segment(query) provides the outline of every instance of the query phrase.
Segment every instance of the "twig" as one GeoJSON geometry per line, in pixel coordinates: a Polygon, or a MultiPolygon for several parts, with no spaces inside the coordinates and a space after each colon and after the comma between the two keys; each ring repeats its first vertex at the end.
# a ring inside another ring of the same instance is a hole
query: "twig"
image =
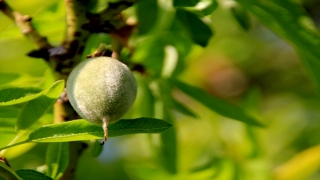
{"type": "Polygon", "coordinates": [[[11,167],[5,157],[0,157],[0,163],[4,163],[5,164],[9,167],[11,167]]]}
{"type": "Polygon", "coordinates": [[[32,18],[30,16],[26,15],[24,15],[12,9],[4,0],[0,0],[0,11],[2,11],[2,12],[16,23],[18,27],[24,35],[28,37],[31,41],[37,45],[39,49],[48,49],[52,47],[47,40],[47,38],[40,35],[33,27],[31,23],[32,18]]]}
{"type": "Polygon", "coordinates": [[[138,1],[139,0],[123,0],[118,2],[112,3],[111,2],[108,4],[108,8],[105,9],[99,13],[101,16],[103,21],[110,21],[113,17],[117,15],[122,11],[128,8],[129,7],[131,7],[134,3],[138,1]]]}
{"type": "Polygon", "coordinates": [[[89,58],[96,57],[104,56],[111,57],[112,53],[112,51],[111,51],[109,46],[108,45],[104,43],[100,43],[99,47],[98,47],[92,55],[88,55],[85,57],[89,58]]]}

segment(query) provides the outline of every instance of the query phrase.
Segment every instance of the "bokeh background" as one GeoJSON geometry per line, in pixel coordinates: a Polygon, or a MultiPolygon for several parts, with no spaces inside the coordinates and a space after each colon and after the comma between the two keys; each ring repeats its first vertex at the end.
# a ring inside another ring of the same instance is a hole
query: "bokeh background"
{"type": "MultiPolygon", "coordinates": [[[[150,180],[159,179],[169,179],[204,180],[208,179],[227,180],[231,179],[248,180],[267,180],[271,179],[292,180],[320,180],[320,100],[315,87],[302,65],[299,57],[290,44],[285,41],[261,23],[253,15],[249,14],[251,25],[248,31],[244,30],[236,21],[228,8],[228,4],[221,1],[216,10],[205,19],[211,24],[214,34],[207,47],[203,48],[194,44],[185,58],[185,67],[179,76],[182,81],[202,88],[214,96],[239,105],[263,122],[267,126],[263,128],[249,126],[241,122],[223,117],[213,112],[198,102],[179,91],[174,91],[174,97],[198,114],[196,119],[172,110],[177,140],[177,170],[174,174],[162,161],[163,156],[159,156],[159,135],[151,135],[141,134],[110,138],[103,148],[102,153],[94,158],[91,145],[84,153],[80,160],[76,174],[77,179],[109,179],[113,180],[136,179],[150,180]]],[[[13,85],[36,84],[41,81],[49,66],[42,60],[26,56],[35,46],[25,38],[10,19],[0,13],[0,85],[9,84],[13,85]],[[2,79],[1,74],[12,74],[12,80],[2,79]]],[[[12,0],[7,2],[15,9],[24,14],[32,15],[34,25],[41,34],[47,36],[50,42],[55,45],[59,45],[64,35],[65,25],[65,11],[63,2],[56,0],[36,0],[30,1],[12,0]]],[[[24,168],[42,170],[45,162],[46,143],[22,145],[14,149],[7,157],[13,169],[20,169],[24,168]]],[[[296,1],[306,8],[315,21],[319,20],[319,3],[308,1],[296,1]]],[[[0,145],[5,147],[15,134],[0,133],[0,145]]],[[[53,114],[48,113],[44,118],[50,123],[53,114]]],[[[135,112],[129,112],[126,117],[135,117],[135,112]]],[[[140,74],[134,73],[139,78],[140,74]]]]}

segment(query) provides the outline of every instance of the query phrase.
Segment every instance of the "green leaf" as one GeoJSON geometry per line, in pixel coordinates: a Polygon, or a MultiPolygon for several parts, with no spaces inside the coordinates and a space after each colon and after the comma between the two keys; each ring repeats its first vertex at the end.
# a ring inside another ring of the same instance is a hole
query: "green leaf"
{"type": "Polygon", "coordinates": [[[3,179],[14,180],[22,180],[21,176],[20,178],[19,176],[12,168],[8,166],[0,160],[0,179],[5,178],[3,179]]]}
{"type": "Polygon", "coordinates": [[[133,105],[126,115],[126,119],[128,114],[129,115],[128,118],[135,117],[154,117],[154,98],[150,90],[148,82],[146,79],[147,78],[139,73],[134,73],[135,78],[137,82],[138,90],[136,99],[133,105]]]}
{"type": "Polygon", "coordinates": [[[137,4],[136,2],[136,12],[139,23],[139,34],[141,35],[145,34],[151,30],[155,25],[157,20],[158,14],[158,7],[157,0],[139,0],[137,4]]]}
{"type": "Polygon", "coordinates": [[[212,13],[218,6],[218,4],[216,0],[202,0],[196,5],[198,6],[190,7],[185,8],[185,9],[194,13],[197,14],[197,15],[203,17],[201,16],[206,16],[212,14],[212,13]]]}
{"type": "Polygon", "coordinates": [[[101,153],[103,151],[103,147],[105,146],[101,146],[101,142],[97,141],[99,140],[95,140],[91,143],[90,147],[91,145],[90,151],[90,155],[91,153],[92,157],[98,157],[101,153]]]}
{"type": "Polygon", "coordinates": [[[307,15],[306,11],[300,6],[292,1],[286,0],[279,1],[277,0],[262,1],[250,0],[237,0],[237,2],[243,6],[247,10],[253,14],[263,23],[276,33],[289,42],[290,42],[297,51],[302,57],[302,63],[305,67],[312,79],[315,83],[320,92],[320,75],[319,71],[320,65],[319,61],[320,53],[319,49],[320,47],[320,37],[316,27],[314,23],[311,18],[307,15]]]}
{"type": "Polygon", "coordinates": [[[178,89],[192,97],[204,105],[208,108],[221,115],[226,117],[240,121],[241,121],[250,125],[261,126],[263,126],[262,123],[257,120],[253,117],[246,113],[243,109],[239,107],[226,102],[222,100],[212,96],[201,89],[184,83],[180,81],[176,80],[172,80],[172,86],[176,86],[178,89]]]}
{"type": "Polygon", "coordinates": [[[183,24],[193,41],[203,47],[207,46],[208,43],[213,34],[209,26],[202,21],[198,16],[193,13],[190,12],[182,9],[178,9],[176,13],[178,20],[183,24]]]}
{"type": "MultiPolygon", "coordinates": [[[[51,124],[40,128],[31,133],[29,137],[28,141],[33,142],[62,142],[75,141],[97,139],[102,139],[104,134],[101,126],[99,125],[93,124],[85,120],[76,120],[72,121],[58,124],[51,124]]],[[[165,121],[157,119],[151,118],[138,118],[136,119],[124,119],[117,122],[108,126],[109,137],[119,136],[123,135],[139,133],[160,133],[166,130],[172,125],[165,121]]]]}
{"type": "Polygon", "coordinates": [[[161,97],[161,99],[165,105],[173,109],[178,111],[183,114],[193,117],[197,117],[193,112],[179,102],[175,100],[172,96],[172,88],[167,80],[163,79],[158,82],[159,93],[161,97]]]}
{"type": "MultiPolygon", "coordinates": [[[[30,134],[28,139],[24,141],[4,147],[0,148],[0,150],[6,149],[12,147],[22,144],[30,142],[63,142],[76,141],[98,139],[103,139],[104,133],[100,125],[93,124],[85,120],[74,120],[72,121],[56,124],[45,125],[34,131],[30,134]]],[[[109,137],[140,133],[161,133],[173,126],[169,123],[163,120],[152,118],[143,118],[129,119],[123,119],[116,122],[108,126],[109,137]]]]}
{"type": "MultiPolygon", "coordinates": [[[[0,71],[0,86],[9,86],[7,87],[16,86],[20,86],[34,84],[38,83],[40,79],[39,77],[34,77],[28,74],[24,73],[1,73],[0,71]]],[[[29,85],[28,87],[30,87],[29,85]]]]}
{"type": "Polygon", "coordinates": [[[175,69],[171,76],[172,77],[174,77],[178,75],[185,70],[186,66],[185,67],[186,59],[186,58],[191,51],[192,46],[194,45],[193,41],[189,38],[187,33],[185,34],[182,33],[183,30],[184,32],[184,28],[176,18],[172,26],[171,32],[168,36],[168,44],[170,44],[173,46],[174,46],[178,53],[178,61],[176,65],[175,69]]]}
{"type": "MultiPolygon", "coordinates": [[[[161,160],[164,165],[164,166],[170,173],[175,174],[177,173],[177,162],[178,158],[177,151],[177,144],[176,129],[174,128],[170,128],[170,129],[160,135],[161,137],[161,154],[162,156],[160,160],[161,160]]],[[[165,119],[169,121],[171,123],[173,123],[173,121],[170,113],[167,108],[163,107],[163,119],[165,119]]]]}
{"type": "Polygon", "coordinates": [[[52,84],[56,81],[54,74],[52,71],[52,69],[48,68],[45,72],[42,78],[41,82],[39,82],[38,86],[42,88],[42,89],[46,89],[50,88],[52,84]]]}
{"type": "Polygon", "coordinates": [[[41,173],[34,170],[28,169],[19,169],[21,170],[17,170],[16,173],[21,177],[22,177],[23,180],[53,180],[53,179],[41,173]]]}
{"type": "Polygon", "coordinates": [[[174,0],[173,2],[173,6],[176,7],[188,7],[197,5],[197,2],[198,4],[200,0],[174,0]]]}
{"type": "Polygon", "coordinates": [[[47,90],[46,90],[44,94],[36,99],[32,100],[25,104],[18,116],[17,123],[16,127],[17,131],[22,130],[24,130],[28,128],[37,120],[42,116],[44,115],[46,111],[50,108],[61,94],[64,88],[65,84],[63,80],[61,80],[56,82],[47,90]]]}
{"type": "Polygon", "coordinates": [[[20,76],[19,74],[9,73],[0,73],[0,85],[3,85],[11,82],[19,78],[20,76]]]}
{"type": "Polygon", "coordinates": [[[48,146],[46,154],[47,174],[48,175],[54,179],[59,179],[59,177],[61,177],[63,173],[66,169],[68,165],[69,159],[69,144],[65,142],[61,142],[57,143],[50,143],[48,146]]]}
{"type": "Polygon", "coordinates": [[[13,105],[29,101],[38,97],[42,95],[45,92],[41,89],[36,87],[26,86],[24,87],[5,87],[1,89],[0,90],[0,106],[6,106],[13,105]]]}
{"type": "Polygon", "coordinates": [[[15,108],[9,107],[0,107],[0,125],[1,123],[0,130],[1,130],[9,128],[9,129],[14,128],[16,121],[16,120],[19,110],[15,108]]]}
{"type": "Polygon", "coordinates": [[[143,64],[148,72],[148,74],[150,74],[154,76],[160,76],[161,73],[165,54],[164,49],[165,45],[164,41],[164,37],[158,36],[150,36],[140,42],[139,43],[136,47],[136,48],[132,57],[133,62],[141,64],[143,64]]]}
{"type": "Polygon", "coordinates": [[[241,27],[245,30],[247,31],[249,30],[251,25],[251,21],[248,13],[241,5],[237,4],[236,4],[232,6],[231,6],[230,10],[233,16],[241,27]]]}

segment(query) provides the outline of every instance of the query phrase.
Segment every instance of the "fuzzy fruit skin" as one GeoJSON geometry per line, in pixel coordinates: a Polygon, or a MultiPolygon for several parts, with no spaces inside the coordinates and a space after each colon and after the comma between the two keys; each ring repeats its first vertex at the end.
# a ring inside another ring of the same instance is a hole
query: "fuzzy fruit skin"
{"type": "Polygon", "coordinates": [[[102,124],[106,119],[107,123],[112,123],[120,119],[131,107],[135,100],[137,92],[137,87],[135,78],[127,66],[119,61],[109,57],[93,57],[95,58],[90,58],[82,62],[73,69],[67,81],[66,87],[69,100],[76,112],[83,118],[95,124],[102,124]]]}

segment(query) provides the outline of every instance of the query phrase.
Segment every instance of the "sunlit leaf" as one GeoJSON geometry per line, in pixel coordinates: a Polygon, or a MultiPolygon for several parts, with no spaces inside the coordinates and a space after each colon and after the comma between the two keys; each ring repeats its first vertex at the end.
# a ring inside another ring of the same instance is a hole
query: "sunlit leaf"
{"type": "Polygon", "coordinates": [[[51,87],[51,86],[55,81],[55,79],[54,74],[50,68],[46,70],[44,74],[41,82],[39,82],[38,86],[44,89],[47,89],[51,87]]]}
{"type": "Polygon", "coordinates": [[[201,89],[193,86],[189,85],[177,80],[172,80],[172,85],[176,87],[183,92],[187,94],[204,105],[208,108],[221,115],[229,118],[241,121],[248,124],[258,126],[263,126],[260,122],[250,115],[246,113],[243,109],[235,105],[233,105],[227,102],[210,95],[201,89]]]}
{"type": "Polygon", "coordinates": [[[1,126],[0,127],[0,131],[7,128],[11,129],[15,127],[16,120],[19,110],[15,108],[9,107],[0,107],[0,122],[1,126]]]}
{"type": "Polygon", "coordinates": [[[53,179],[41,173],[34,170],[28,169],[20,169],[15,172],[19,175],[19,176],[23,178],[23,180],[53,180],[53,179]]]}
{"type": "Polygon", "coordinates": [[[173,5],[176,7],[187,7],[194,6],[201,0],[173,0],[173,5]]]}
{"type": "Polygon", "coordinates": [[[41,89],[36,87],[25,86],[27,87],[7,87],[0,89],[0,106],[5,106],[17,104],[29,101],[38,97],[42,95],[45,92],[41,89]]]}
{"type": "Polygon", "coordinates": [[[162,77],[170,77],[174,71],[177,65],[179,57],[177,50],[174,46],[169,45],[164,47],[165,54],[163,67],[162,72],[162,77]]]}
{"type": "Polygon", "coordinates": [[[188,11],[182,9],[178,9],[176,13],[177,17],[182,24],[183,24],[186,30],[189,34],[193,41],[203,47],[207,46],[208,43],[213,34],[212,31],[207,24],[206,24],[197,16],[195,14],[188,11]]]}
{"type": "MultiPolygon", "coordinates": [[[[29,135],[29,141],[36,142],[58,142],[77,141],[81,140],[102,139],[104,134],[101,126],[90,123],[85,120],[76,120],[72,121],[58,124],[53,124],[41,127],[29,135]]],[[[165,131],[172,126],[167,122],[162,120],[151,118],[139,118],[137,119],[125,119],[109,125],[108,129],[109,133],[109,137],[119,136],[123,135],[139,133],[159,133],[165,131]]]]}
{"type": "Polygon", "coordinates": [[[47,110],[53,105],[56,100],[61,94],[64,88],[64,81],[61,80],[56,82],[47,90],[46,90],[44,94],[36,99],[32,100],[25,104],[18,116],[16,129],[19,130],[27,129],[29,127],[37,120],[43,115],[44,115],[47,110]]]}
{"type": "Polygon", "coordinates": [[[294,180],[307,179],[314,173],[318,172],[320,165],[320,145],[319,145],[307,149],[297,154],[296,154],[288,161],[276,168],[275,173],[276,180],[294,180]]]}
{"type": "Polygon", "coordinates": [[[21,86],[25,86],[30,87],[30,84],[37,84],[41,79],[38,77],[34,77],[28,74],[24,73],[1,73],[0,71],[0,85],[3,85],[3,87],[8,86],[6,87],[21,86]]]}
{"type": "Polygon", "coordinates": [[[59,179],[67,167],[68,166],[69,158],[69,144],[65,142],[60,142],[56,143],[50,143],[47,148],[46,157],[47,171],[47,175],[48,175],[54,179],[59,179]]]}
{"type": "Polygon", "coordinates": [[[192,7],[185,8],[188,10],[198,15],[199,16],[206,16],[211,14],[218,6],[218,4],[216,0],[201,0],[196,6],[192,7]]]}

